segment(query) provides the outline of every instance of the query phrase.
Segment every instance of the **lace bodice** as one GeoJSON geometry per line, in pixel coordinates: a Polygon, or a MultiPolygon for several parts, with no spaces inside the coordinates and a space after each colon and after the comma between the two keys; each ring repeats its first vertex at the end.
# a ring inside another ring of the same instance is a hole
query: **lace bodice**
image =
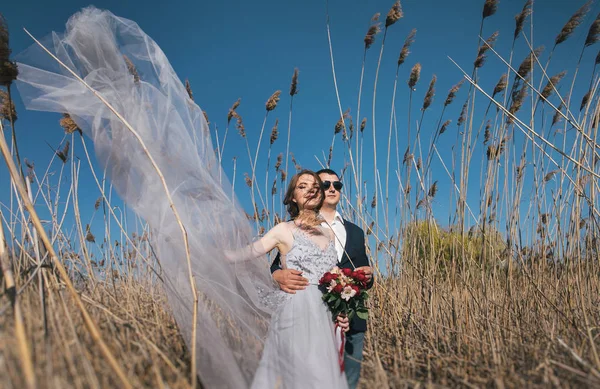
{"type": "Polygon", "coordinates": [[[294,241],[291,249],[282,259],[282,263],[286,268],[298,270],[303,272],[303,276],[308,279],[311,284],[318,284],[318,282],[325,272],[329,271],[338,263],[336,248],[335,250],[334,240],[330,238],[328,234],[314,236],[294,226],[291,231],[294,236],[294,241]]]}

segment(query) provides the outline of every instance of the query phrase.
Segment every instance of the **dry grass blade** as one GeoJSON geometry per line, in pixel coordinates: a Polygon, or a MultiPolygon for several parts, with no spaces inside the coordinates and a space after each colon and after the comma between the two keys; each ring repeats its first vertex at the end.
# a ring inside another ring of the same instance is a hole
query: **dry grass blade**
{"type": "Polygon", "coordinates": [[[497,11],[498,1],[499,0],[486,0],[484,4],[484,6],[482,14],[483,19],[493,15],[497,11]]]}
{"type": "Polygon", "coordinates": [[[539,99],[543,101],[552,95],[553,92],[558,84],[566,74],[568,72],[564,71],[563,71],[551,77],[542,91],[539,99]]]}
{"type": "Polygon", "coordinates": [[[403,64],[410,53],[410,48],[413,43],[414,43],[416,35],[417,30],[416,29],[412,29],[408,36],[406,38],[398,58],[397,65],[400,66],[403,64]]]}
{"type": "Polygon", "coordinates": [[[436,75],[433,75],[432,80],[431,80],[427,91],[423,102],[422,111],[424,111],[428,109],[432,102],[435,94],[435,84],[437,80],[437,79],[436,75]]]}
{"type": "Polygon", "coordinates": [[[419,80],[421,71],[421,67],[420,63],[418,63],[413,66],[409,78],[408,83],[407,83],[410,89],[414,89],[419,80]]]}
{"type": "Polygon", "coordinates": [[[531,7],[533,2],[531,1],[533,0],[527,0],[521,12],[515,16],[515,24],[514,39],[516,40],[523,28],[526,18],[531,15],[532,11],[531,7]]]}
{"type": "Polygon", "coordinates": [[[592,24],[588,32],[588,34],[586,38],[585,45],[586,47],[595,44],[600,38],[600,14],[598,14],[596,18],[592,24]]]}
{"type": "Polygon", "coordinates": [[[499,34],[499,33],[500,32],[496,31],[487,39],[485,43],[481,44],[479,48],[477,57],[474,63],[474,68],[479,68],[483,66],[485,62],[486,56],[486,52],[492,47],[493,47],[496,41],[499,34]]]}
{"type": "Polygon", "coordinates": [[[298,84],[298,78],[299,72],[298,68],[295,68],[294,71],[291,82],[290,89],[290,93],[289,91],[290,96],[293,96],[297,94],[298,92],[297,86],[298,84]]]}
{"type": "Polygon", "coordinates": [[[579,9],[575,12],[563,27],[560,32],[555,39],[555,45],[562,43],[568,39],[572,35],[574,31],[583,21],[585,16],[588,12],[592,1],[588,1],[579,9]]]}
{"type": "Polygon", "coordinates": [[[507,85],[507,75],[506,73],[502,75],[495,87],[493,92],[492,97],[494,97],[499,93],[500,93],[506,89],[507,85]]]}
{"type": "Polygon", "coordinates": [[[396,23],[399,19],[403,17],[403,12],[401,7],[400,0],[397,0],[392,7],[388,13],[386,18],[385,27],[386,28],[396,23]]]}
{"type": "Polygon", "coordinates": [[[380,24],[381,24],[378,20],[380,15],[381,14],[377,13],[373,16],[372,21],[372,23],[367,32],[364,38],[365,47],[365,51],[371,47],[375,40],[376,35],[381,31],[380,24]]]}
{"type": "Polygon", "coordinates": [[[267,101],[266,104],[266,108],[267,112],[269,112],[275,109],[280,98],[281,90],[276,90],[267,101]]]}
{"type": "Polygon", "coordinates": [[[444,103],[445,107],[451,104],[453,101],[456,95],[460,89],[464,82],[464,79],[462,79],[449,90],[447,97],[444,103]]]}

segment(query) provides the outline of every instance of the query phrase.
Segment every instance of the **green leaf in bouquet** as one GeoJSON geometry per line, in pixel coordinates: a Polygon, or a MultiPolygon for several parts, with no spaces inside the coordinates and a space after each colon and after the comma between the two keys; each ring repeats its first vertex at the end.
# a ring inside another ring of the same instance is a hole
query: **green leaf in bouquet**
{"type": "Polygon", "coordinates": [[[340,307],[342,300],[340,299],[338,299],[333,306],[333,309],[336,309],[340,307]]]}
{"type": "Polygon", "coordinates": [[[359,318],[365,320],[369,319],[368,318],[368,311],[358,310],[356,313],[359,318]]]}

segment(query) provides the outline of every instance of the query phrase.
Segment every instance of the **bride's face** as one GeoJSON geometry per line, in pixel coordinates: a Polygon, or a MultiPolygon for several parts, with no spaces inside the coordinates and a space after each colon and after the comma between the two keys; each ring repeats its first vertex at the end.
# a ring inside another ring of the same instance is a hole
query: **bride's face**
{"type": "Polygon", "coordinates": [[[293,200],[298,206],[300,210],[305,209],[311,209],[317,206],[321,199],[321,193],[317,180],[311,175],[305,174],[300,176],[297,182],[295,187],[293,200]]]}

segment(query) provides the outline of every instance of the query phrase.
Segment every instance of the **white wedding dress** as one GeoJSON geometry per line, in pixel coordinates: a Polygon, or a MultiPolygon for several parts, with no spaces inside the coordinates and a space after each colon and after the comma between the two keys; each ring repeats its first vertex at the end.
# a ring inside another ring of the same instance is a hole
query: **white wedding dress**
{"type": "Polygon", "coordinates": [[[252,386],[253,389],[289,389],[322,388],[332,389],[347,388],[346,376],[340,370],[331,313],[321,298],[322,293],[318,288],[318,282],[324,273],[331,270],[337,263],[337,254],[333,239],[320,227],[320,235],[311,234],[295,226],[293,222],[289,222],[294,238],[292,249],[282,258],[282,267],[301,271],[311,284],[304,290],[298,291],[294,294],[286,294],[279,292],[277,298],[279,307],[273,316],[264,353],[252,386]]]}
{"type": "MultiPolygon", "coordinates": [[[[16,83],[21,98],[28,109],[70,114],[83,133],[93,141],[98,165],[107,172],[113,187],[124,202],[148,223],[155,261],[167,294],[169,307],[190,350],[195,342],[197,375],[205,388],[344,388],[346,383],[337,361],[331,318],[315,285],[292,296],[282,294],[272,279],[267,258],[241,258],[233,264],[225,254],[252,245],[254,233],[216,157],[209,127],[201,109],[191,98],[160,47],[134,22],[90,6],[71,17],[64,34],[53,33],[41,41],[61,64],[36,45],[17,56],[19,77],[16,83]],[[194,299],[190,282],[194,282],[198,298],[197,305],[196,337],[192,339],[194,299]]],[[[288,256],[287,266],[303,270],[313,284],[337,263],[333,243],[308,237],[298,230],[295,246],[288,256]]],[[[195,87],[195,95],[208,100],[201,87],[195,87]]]]}

